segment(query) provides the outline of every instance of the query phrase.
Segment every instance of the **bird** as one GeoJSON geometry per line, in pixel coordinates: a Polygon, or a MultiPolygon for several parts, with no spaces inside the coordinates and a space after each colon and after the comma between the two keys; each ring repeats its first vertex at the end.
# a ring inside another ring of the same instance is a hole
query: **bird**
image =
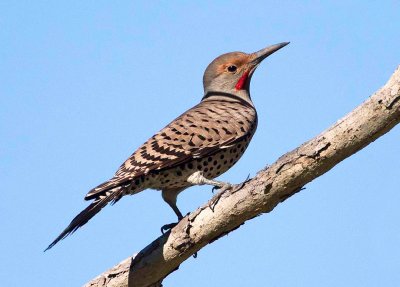
{"type": "MultiPolygon", "coordinates": [[[[132,195],[147,189],[161,190],[162,198],[172,209],[180,221],[183,216],[176,203],[179,193],[191,186],[207,184],[225,190],[231,188],[231,184],[215,180],[219,176],[232,167],[244,153],[257,128],[257,112],[250,96],[250,83],[253,73],[262,61],[275,52],[289,44],[289,42],[284,42],[272,45],[253,53],[235,52],[226,53],[214,59],[207,67],[204,73],[203,80],[204,93],[200,102],[175,119],[140,146],[120,167],[112,178],[89,191],[84,199],[93,201],[83,211],[79,213],[52,243],[47,247],[45,251],[49,249],[84,225],[103,208],[109,204],[113,205],[126,195],[132,195]]],[[[170,228],[176,224],[165,225],[170,228]]]]}

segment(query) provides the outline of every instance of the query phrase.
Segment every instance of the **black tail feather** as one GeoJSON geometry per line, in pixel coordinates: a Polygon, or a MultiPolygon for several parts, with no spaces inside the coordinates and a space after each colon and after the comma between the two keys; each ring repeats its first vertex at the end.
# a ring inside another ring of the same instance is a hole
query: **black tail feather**
{"type": "Polygon", "coordinates": [[[104,195],[99,197],[86,208],[75,217],[67,227],[44,251],[46,251],[50,249],[60,241],[69,235],[73,234],[74,232],[85,224],[94,216],[104,207],[110,202],[115,200],[116,198],[120,197],[120,189],[110,191],[104,195]]]}

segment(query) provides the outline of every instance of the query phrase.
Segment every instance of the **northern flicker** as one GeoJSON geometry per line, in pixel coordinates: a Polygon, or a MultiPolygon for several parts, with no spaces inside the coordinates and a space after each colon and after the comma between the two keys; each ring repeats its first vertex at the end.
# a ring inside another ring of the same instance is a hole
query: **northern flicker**
{"type": "Polygon", "coordinates": [[[257,52],[249,54],[241,52],[234,52],[221,55],[211,62],[206,69],[203,77],[204,95],[199,104],[185,112],[157,133],[136,150],[119,168],[113,178],[101,184],[93,189],[86,195],[85,200],[93,200],[91,204],[74,218],[64,231],[48,246],[46,250],[51,248],[58,242],[85,224],[104,207],[109,203],[113,204],[120,200],[124,195],[132,195],[147,189],[161,190],[163,199],[175,212],[180,221],[183,217],[176,204],[178,194],[188,187],[195,185],[209,184],[219,188],[229,188],[230,184],[213,180],[233,166],[244,153],[257,127],[257,113],[251,99],[249,90],[251,78],[255,70],[262,60],[288,44],[285,42],[267,47],[257,52]]]}

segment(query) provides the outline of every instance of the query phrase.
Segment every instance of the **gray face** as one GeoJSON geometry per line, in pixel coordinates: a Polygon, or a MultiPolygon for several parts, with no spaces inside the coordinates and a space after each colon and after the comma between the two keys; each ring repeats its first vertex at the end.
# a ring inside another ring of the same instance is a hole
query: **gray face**
{"type": "Polygon", "coordinates": [[[248,93],[251,77],[254,71],[260,63],[263,60],[270,55],[287,45],[289,42],[285,42],[270,46],[251,54],[247,54],[242,52],[234,52],[225,54],[220,56],[210,63],[205,72],[203,78],[204,90],[206,94],[209,91],[219,91],[237,94],[238,93],[248,93]]]}
{"type": "MultiPolygon", "coordinates": [[[[235,90],[238,90],[238,83],[245,73],[249,74],[252,67],[253,66],[249,64],[253,58],[252,54],[248,54],[241,52],[232,52],[220,56],[210,63],[206,70],[203,79],[204,91],[216,91],[235,92],[235,90]]],[[[247,89],[249,83],[245,83],[240,89],[247,89]]]]}

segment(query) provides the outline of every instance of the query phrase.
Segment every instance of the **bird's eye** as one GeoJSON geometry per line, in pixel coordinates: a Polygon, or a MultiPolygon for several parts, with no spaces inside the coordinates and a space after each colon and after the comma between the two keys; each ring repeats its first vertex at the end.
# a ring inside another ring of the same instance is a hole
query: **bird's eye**
{"type": "Polygon", "coordinates": [[[231,65],[227,67],[227,70],[232,73],[236,72],[237,68],[235,65],[231,65]]]}

